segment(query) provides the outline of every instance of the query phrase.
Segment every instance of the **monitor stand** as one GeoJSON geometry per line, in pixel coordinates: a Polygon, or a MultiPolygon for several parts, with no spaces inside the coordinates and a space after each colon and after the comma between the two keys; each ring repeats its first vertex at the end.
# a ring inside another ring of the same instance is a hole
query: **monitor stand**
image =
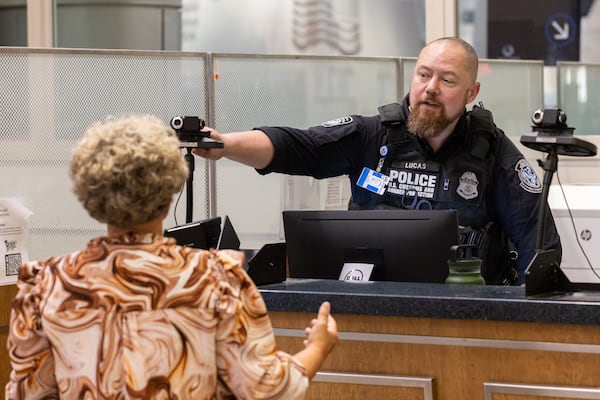
{"type": "Polygon", "coordinates": [[[588,283],[574,283],[569,280],[556,261],[554,250],[538,251],[527,268],[526,277],[526,298],[549,299],[571,301],[600,302],[600,284],[588,283]]]}

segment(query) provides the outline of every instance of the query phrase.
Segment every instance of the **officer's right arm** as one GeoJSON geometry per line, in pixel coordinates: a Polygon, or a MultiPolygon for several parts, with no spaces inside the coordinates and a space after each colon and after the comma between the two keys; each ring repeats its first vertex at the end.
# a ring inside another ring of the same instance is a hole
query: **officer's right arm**
{"type": "Polygon", "coordinates": [[[194,154],[207,159],[217,160],[223,157],[259,169],[265,168],[272,160],[274,152],[273,144],[269,138],[263,131],[257,130],[234,132],[222,134],[211,128],[206,127],[203,131],[209,131],[211,139],[222,141],[225,147],[221,148],[212,148],[208,149],[200,148],[196,148],[192,151],[194,154]]]}

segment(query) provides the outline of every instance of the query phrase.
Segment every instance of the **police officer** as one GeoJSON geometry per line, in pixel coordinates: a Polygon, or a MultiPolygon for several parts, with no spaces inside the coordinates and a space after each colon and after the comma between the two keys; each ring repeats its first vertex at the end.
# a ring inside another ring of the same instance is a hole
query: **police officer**
{"type": "Polygon", "coordinates": [[[470,44],[458,38],[449,37],[435,40],[425,46],[419,54],[409,92],[402,102],[379,107],[379,114],[374,116],[353,115],[335,119],[307,129],[287,127],[263,127],[249,131],[221,134],[209,127],[211,138],[224,141],[223,149],[194,149],[195,154],[210,159],[228,158],[256,168],[260,174],[275,172],[319,178],[348,175],[352,184],[351,209],[397,208],[412,209],[457,209],[462,230],[461,242],[480,245],[483,260],[482,273],[488,284],[523,284],[525,279],[524,272],[535,253],[539,207],[547,207],[543,249],[554,249],[559,260],[561,255],[560,239],[547,204],[542,204],[542,184],[523,155],[505,134],[495,126],[490,112],[478,105],[468,112],[466,106],[476,98],[481,85],[477,82],[478,56],[470,44]],[[515,263],[510,264],[511,252],[518,255],[515,263]]]}

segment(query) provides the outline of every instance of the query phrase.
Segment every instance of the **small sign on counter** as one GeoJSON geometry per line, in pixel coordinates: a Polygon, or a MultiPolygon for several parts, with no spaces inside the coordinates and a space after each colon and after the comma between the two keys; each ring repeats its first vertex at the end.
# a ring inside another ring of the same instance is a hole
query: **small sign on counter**
{"type": "Polygon", "coordinates": [[[0,285],[13,284],[17,282],[19,267],[21,264],[29,261],[28,248],[28,219],[33,213],[19,202],[11,199],[0,199],[0,254],[2,262],[2,266],[0,269],[0,285]]]}

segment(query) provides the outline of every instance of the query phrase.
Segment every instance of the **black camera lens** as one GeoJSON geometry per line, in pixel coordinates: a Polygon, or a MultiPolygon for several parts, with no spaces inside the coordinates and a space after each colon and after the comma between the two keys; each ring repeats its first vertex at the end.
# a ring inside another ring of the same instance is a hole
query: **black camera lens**
{"type": "Polygon", "coordinates": [[[542,123],[544,115],[544,111],[540,109],[539,109],[535,111],[534,112],[532,116],[532,122],[537,125],[542,123]]]}
{"type": "Polygon", "coordinates": [[[183,117],[179,116],[176,116],[171,119],[170,124],[173,129],[178,130],[182,128],[184,123],[184,121],[183,117]]]}

